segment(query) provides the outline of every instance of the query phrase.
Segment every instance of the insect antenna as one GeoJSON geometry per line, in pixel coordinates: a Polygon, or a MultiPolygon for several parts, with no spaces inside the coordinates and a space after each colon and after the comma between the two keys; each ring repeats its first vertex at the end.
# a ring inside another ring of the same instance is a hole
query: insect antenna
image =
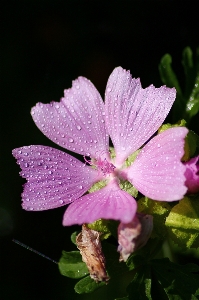
{"type": "Polygon", "coordinates": [[[28,246],[23,243],[22,243],[19,241],[15,239],[12,239],[13,242],[27,249],[28,250],[32,251],[32,252],[37,254],[49,260],[54,263],[58,264],[58,262],[52,259],[38,251],[28,246]]]}

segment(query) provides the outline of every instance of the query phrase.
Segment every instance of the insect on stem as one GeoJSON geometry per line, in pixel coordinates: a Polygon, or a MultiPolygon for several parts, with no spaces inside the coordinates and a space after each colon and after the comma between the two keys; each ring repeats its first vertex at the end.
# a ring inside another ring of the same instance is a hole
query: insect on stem
{"type": "Polygon", "coordinates": [[[52,259],[47,256],[46,256],[38,251],[22,243],[15,239],[12,239],[13,242],[27,249],[28,250],[29,250],[47,259],[53,262],[54,263],[58,264],[58,262],[52,259]]]}

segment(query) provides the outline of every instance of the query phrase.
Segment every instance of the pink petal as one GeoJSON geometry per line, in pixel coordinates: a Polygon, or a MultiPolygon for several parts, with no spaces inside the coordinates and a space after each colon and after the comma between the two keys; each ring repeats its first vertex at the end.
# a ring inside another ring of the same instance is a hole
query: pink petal
{"type": "Polygon", "coordinates": [[[80,77],[73,82],[72,88],[64,91],[64,96],[59,103],[57,102],[53,102],[49,104],[43,104],[39,103],[34,107],[33,107],[31,112],[33,119],[40,130],[50,139],[57,144],[67,149],[80,154],[95,157],[104,152],[108,153],[108,136],[106,133],[104,111],[104,104],[99,93],[91,82],[87,79],[83,77],[80,77]]]}
{"type": "Polygon", "coordinates": [[[137,204],[134,198],[124,191],[120,189],[118,185],[112,182],[105,187],[96,192],[91,193],[84,196],[78,199],[71,204],[67,209],[64,215],[63,222],[63,226],[69,226],[75,224],[91,223],[101,218],[106,219],[110,219],[119,220],[124,223],[130,222],[133,218],[136,212],[137,208],[137,204]]]}
{"type": "Polygon", "coordinates": [[[199,192],[199,156],[198,156],[191,159],[185,163],[184,164],[186,168],[185,174],[186,180],[186,182],[185,183],[188,188],[188,192],[191,193],[195,193],[199,192]]]}
{"type": "Polygon", "coordinates": [[[167,130],[159,134],[149,141],[143,148],[133,163],[127,170],[127,178],[140,192],[146,196],[155,200],[166,201],[173,201],[182,199],[187,190],[185,183],[185,166],[181,163],[181,159],[184,153],[184,139],[188,131],[185,127],[175,127],[167,130]]]}
{"type": "Polygon", "coordinates": [[[87,166],[75,158],[59,150],[43,146],[31,146],[27,146],[13,150],[13,155],[17,160],[22,170],[20,175],[28,180],[24,186],[24,190],[22,196],[23,203],[22,204],[23,208],[27,210],[46,210],[62,206],[71,202],[81,196],[91,187],[94,182],[98,180],[98,172],[90,167],[87,166]]]}
{"type": "Polygon", "coordinates": [[[141,84],[139,79],[132,79],[130,72],[118,67],[112,73],[109,78],[106,89],[105,98],[105,110],[107,118],[106,122],[108,130],[116,151],[117,160],[118,164],[123,163],[126,158],[144,144],[158,129],[165,119],[175,99],[176,93],[175,88],[171,89],[164,86],[156,88],[152,85],[145,89],[142,89],[141,84]]]}

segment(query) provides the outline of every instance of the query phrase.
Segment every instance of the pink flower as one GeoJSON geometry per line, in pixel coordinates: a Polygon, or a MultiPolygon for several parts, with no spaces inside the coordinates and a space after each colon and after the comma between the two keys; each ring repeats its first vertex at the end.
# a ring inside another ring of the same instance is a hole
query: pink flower
{"type": "Polygon", "coordinates": [[[185,163],[186,168],[185,175],[186,179],[185,183],[188,189],[188,193],[195,193],[199,192],[199,156],[198,156],[191,159],[185,163]]]}
{"type": "Polygon", "coordinates": [[[188,129],[181,127],[169,129],[151,139],[142,149],[131,166],[126,169],[124,163],[128,156],[141,147],[158,129],[166,117],[175,99],[176,94],[175,89],[171,89],[164,86],[156,88],[152,85],[143,90],[139,79],[133,79],[128,71],[118,67],[111,74],[108,81],[105,94],[105,104],[94,86],[88,79],[80,77],[73,82],[72,88],[64,91],[64,96],[59,103],[55,102],[44,104],[38,103],[31,111],[33,119],[40,130],[49,138],[57,144],[69,150],[91,158],[90,163],[92,167],[61,151],[46,146],[27,146],[13,150],[13,154],[17,160],[22,170],[21,175],[27,179],[22,196],[23,208],[27,210],[46,210],[70,204],[64,215],[63,225],[90,223],[101,218],[119,220],[123,223],[130,223],[136,214],[137,206],[135,199],[125,191],[120,188],[119,183],[121,179],[130,181],[141,193],[155,200],[172,201],[181,199],[186,192],[184,171],[185,167],[180,160],[183,155],[184,140],[188,129]],[[87,190],[95,183],[102,180],[106,182],[106,186],[95,192],[84,195],[87,190]],[[109,135],[114,145],[116,157],[111,160],[109,152],[109,135]]]}

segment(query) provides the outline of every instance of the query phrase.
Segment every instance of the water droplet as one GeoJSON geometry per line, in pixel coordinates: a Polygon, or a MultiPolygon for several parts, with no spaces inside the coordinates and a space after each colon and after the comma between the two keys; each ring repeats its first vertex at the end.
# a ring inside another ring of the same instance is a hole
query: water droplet
{"type": "Polygon", "coordinates": [[[27,163],[25,163],[24,166],[27,167],[30,165],[27,163]]]}
{"type": "Polygon", "coordinates": [[[79,130],[83,129],[81,127],[81,126],[78,125],[77,128],[79,130]]]}
{"type": "Polygon", "coordinates": [[[83,189],[83,186],[81,185],[78,187],[81,189],[83,189]]]}
{"type": "Polygon", "coordinates": [[[59,203],[62,204],[65,202],[63,200],[59,200],[59,203]]]}
{"type": "Polygon", "coordinates": [[[71,137],[69,140],[70,143],[73,143],[74,141],[71,137]]]}
{"type": "Polygon", "coordinates": [[[111,88],[109,88],[111,87],[107,88],[107,92],[111,92],[111,88]]]}

